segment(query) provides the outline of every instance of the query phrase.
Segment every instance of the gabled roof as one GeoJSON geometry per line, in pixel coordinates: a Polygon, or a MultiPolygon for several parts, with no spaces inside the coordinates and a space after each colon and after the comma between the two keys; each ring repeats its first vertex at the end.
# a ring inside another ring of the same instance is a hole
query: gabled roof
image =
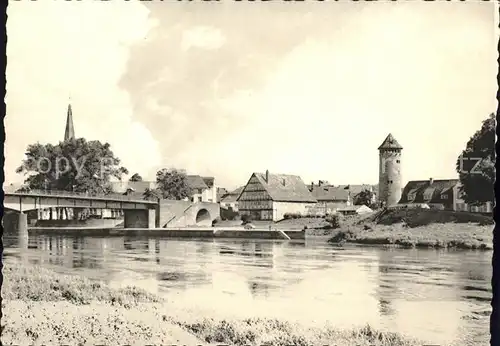
{"type": "Polygon", "coordinates": [[[408,203],[444,203],[440,196],[444,193],[448,192],[461,182],[457,179],[447,179],[445,180],[433,180],[432,184],[430,184],[430,180],[424,180],[412,181],[408,182],[403,191],[401,199],[399,203],[403,204],[408,203]],[[408,199],[408,194],[415,194],[415,199],[408,199]],[[425,195],[431,195],[430,199],[429,197],[425,195]]]}
{"type": "Polygon", "coordinates": [[[203,190],[204,189],[208,189],[208,187],[201,176],[197,175],[186,175],[187,183],[191,189],[199,189],[203,190]]]}
{"type": "Polygon", "coordinates": [[[229,203],[232,202],[236,202],[239,197],[245,186],[242,186],[226,194],[221,198],[221,202],[229,203]]]}
{"type": "Polygon", "coordinates": [[[383,142],[378,148],[378,150],[399,150],[403,149],[403,148],[392,135],[392,134],[389,133],[385,140],[383,142]]]}
{"type": "Polygon", "coordinates": [[[215,178],[213,177],[202,177],[202,178],[204,182],[207,186],[208,188],[212,188],[214,185],[215,178]]]}
{"type": "Polygon", "coordinates": [[[317,202],[300,177],[295,175],[277,174],[268,174],[268,180],[266,180],[266,174],[258,173],[253,173],[252,176],[255,176],[266,190],[273,201],[290,202],[301,202],[306,203],[308,202],[313,203],[317,202]]]}
{"type": "Polygon", "coordinates": [[[355,198],[358,194],[365,190],[371,190],[376,194],[378,187],[377,185],[364,185],[366,184],[358,185],[319,185],[313,184],[315,185],[308,185],[308,188],[311,192],[314,197],[319,201],[347,201],[350,193],[351,199],[355,198]]]}

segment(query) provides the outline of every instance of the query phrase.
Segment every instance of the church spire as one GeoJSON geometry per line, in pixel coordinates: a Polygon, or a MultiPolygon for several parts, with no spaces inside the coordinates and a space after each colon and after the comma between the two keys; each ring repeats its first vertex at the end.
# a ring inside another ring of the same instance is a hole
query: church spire
{"type": "Polygon", "coordinates": [[[67,115],[66,127],[65,130],[64,141],[69,141],[67,140],[75,139],[75,135],[73,123],[72,110],[71,103],[68,104],[67,115]]]}

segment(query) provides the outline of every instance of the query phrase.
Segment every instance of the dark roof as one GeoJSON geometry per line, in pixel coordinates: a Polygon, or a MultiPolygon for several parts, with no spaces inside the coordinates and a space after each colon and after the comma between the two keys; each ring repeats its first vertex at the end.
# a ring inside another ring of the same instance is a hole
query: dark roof
{"type": "Polygon", "coordinates": [[[369,190],[371,188],[374,193],[376,193],[379,185],[364,185],[366,184],[359,185],[320,185],[312,184],[307,186],[314,197],[319,201],[347,201],[350,192],[351,199],[356,197],[360,193],[365,190],[369,190]]]}
{"type": "Polygon", "coordinates": [[[255,176],[266,190],[273,201],[292,202],[308,202],[313,203],[317,202],[300,177],[295,175],[277,174],[273,174],[269,173],[268,176],[269,180],[266,182],[266,174],[258,173],[253,173],[251,177],[255,176]]]}
{"type": "Polygon", "coordinates": [[[215,181],[214,177],[202,177],[202,178],[204,182],[207,186],[208,188],[212,188],[214,185],[214,179],[215,181]]]}
{"type": "Polygon", "coordinates": [[[217,187],[216,196],[217,194],[217,202],[220,202],[223,197],[228,193],[227,189],[221,187],[217,187]]]}
{"type": "Polygon", "coordinates": [[[430,184],[430,180],[424,180],[412,181],[408,182],[403,191],[401,199],[399,203],[403,204],[408,203],[443,203],[443,200],[440,198],[441,194],[448,192],[461,182],[457,179],[448,179],[446,180],[433,180],[432,184],[430,184]],[[410,200],[408,197],[410,193],[415,194],[415,198],[410,200]],[[425,198],[425,195],[432,193],[431,198],[425,198]]]}
{"type": "Polygon", "coordinates": [[[197,175],[188,175],[186,176],[187,180],[187,183],[191,189],[199,189],[204,190],[202,189],[207,189],[208,187],[201,176],[197,175]]]}
{"type": "Polygon", "coordinates": [[[239,197],[245,186],[242,186],[222,196],[221,201],[224,202],[228,203],[232,202],[236,202],[239,197]]]}
{"type": "Polygon", "coordinates": [[[151,181],[134,181],[136,182],[128,181],[120,181],[118,182],[112,182],[112,188],[113,192],[118,193],[123,193],[127,192],[128,189],[133,189],[135,193],[136,192],[142,194],[148,188],[154,188],[156,187],[156,183],[151,181]]]}
{"type": "Polygon", "coordinates": [[[383,142],[379,147],[378,150],[384,150],[399,149],[399,150],[403,149],[403,148],[392,135],[393,134],[389,134],[383,142]]]}

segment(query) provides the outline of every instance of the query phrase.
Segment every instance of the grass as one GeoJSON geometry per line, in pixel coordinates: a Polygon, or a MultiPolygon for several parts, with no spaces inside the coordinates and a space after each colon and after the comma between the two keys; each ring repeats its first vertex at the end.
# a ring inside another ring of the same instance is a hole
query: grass
{"type": "Polygon", "coordinates": [[[331,243],[345,243],[343,242],[372,245],[391,245],[405,248],[468,249],[491,250],[493,246],[493,231],[492,226],[481,226],[476,224],[454,223],[445,223],[441,224],[437,223],[411,228],[398,224],[388,226],[370,223],[358,226],[352,226],[336,233],[329,241],[331,243]]]}
{"type": "Polygon", "coordinates": [[[254,318],[241,320],[229,320],[203,319],[197,322],[189,321],[177,321],[165,316],[164,320],[170,320],[196,335],[207,343],[233,345],[237,346],[258,345],[288,346],[325,345],[350,346],[354,345],[363,346],[410,346],[422,344],[416,341],[391,332],[380,332],[368,326],[351,330],[340,330],[327,326],[323,328],[307,328],[290,322],[273,319],[254,318]]]}
{"type": "Polygon", "coordinates": [[[169,305],[165,300],[137,288],[113,289],[102,283],[97,283],[75,275],[62,275],[38,266],[28,266],[18,263],[10,263],[4,267],[3,301],[2,338],[4,343],[29,344],[71,344],[75,345],[100,344],[194,344],[198,345],[206,343],[242,346],[251,345],[324,345],[328,344],[340,346],[412,346],[422,344],[396,333],[380,332],[368,326],[351,330],[339,330],[329,326],[322,328],[308,328],[285,321],[274,319],[253,318],[241,320],[233,319],[215,319],[169,305]]]}
{"type": "Polygon", "coordinates": [[[3,274],[5,279],[2,286],[2,298],[5,300],[19,300],[52,302],[61,301],[67,301],[77,305],[89,304],[95,301],[113,304],[125,307],[131,307],[143,302],[151,303],[160,302],[160,298],[136,287],[128,287],[121,289],[114,290],[110,288],[102,282],[95,282],[80,276],[58,274],[48,269],[37,266],[26,266],[16,263],[4,265],[3,274]]]}

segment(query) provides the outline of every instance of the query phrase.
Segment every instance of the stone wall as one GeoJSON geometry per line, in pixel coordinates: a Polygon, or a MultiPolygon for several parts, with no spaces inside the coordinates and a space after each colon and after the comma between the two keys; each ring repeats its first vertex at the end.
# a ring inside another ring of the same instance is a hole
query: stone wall
{"type": "Polygon", "coordinates": [[[213,220],[220,216],[220,208],[217,203],[181,201],[173,200],[161,200],[159,208],[159,227],[162,228],[170,227],[174,228],[178,227],[201,226],[211,226],[213,220]]]}
{"type": "Polygon", "coordinates": [[[283,219],[285,214],[289,213],[305,215],[308,213],[308,207],[316,205],[313,203],[309,203],[287,202],[273,202],[273,221],[278,221],[283,219]]]}
{"type": "Polygon", "coordinates": [[[401,150],[381,150],[379,154],[379,201],[384,203],[388,206],[397,204],[401,198],[402,192],[401,158],[401,150]]]}

